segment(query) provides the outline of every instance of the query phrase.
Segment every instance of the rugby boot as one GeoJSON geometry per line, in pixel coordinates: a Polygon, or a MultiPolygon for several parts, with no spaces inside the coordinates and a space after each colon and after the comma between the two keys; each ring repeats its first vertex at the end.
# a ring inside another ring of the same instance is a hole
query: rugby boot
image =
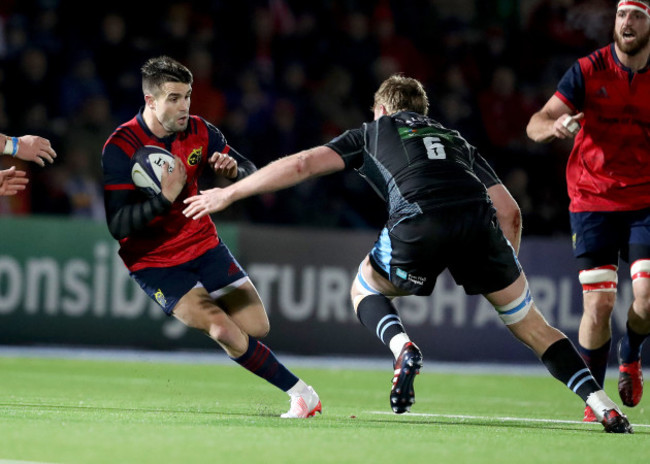
{"type": "Polygon", "coordinates": [[[640,402],[643,392],[643,378],[640,359],[629,363],[623,362],[620,353],[621,341],[619,341],[618,346],[619,375],[618,384],[618,391],[623,404],[629,407],[634,407],[640,402]]]}
{"type": "Polygon", "coordinates": [[[603,426],[607,433],[614,433],[629,434],[633,433],[633,429],[626,416],[622,413],[618,407],[607,395],[602,389],[589,395],[586,402],[592,409],[597,419],[603,426]]]}
{"type": "Polygon", "coordinates": [[[281,418],[306,418],[313,417],[317,412],[322,414],[322,406],[319,397],[312,387],[308,385],[307,389],[299,394],[291,395],[291,405],[289,411],[281,415],[281,418]]]}
{"type": "Polygon", "coordinates": [[[594,412],[591,407],[586,405],[585,407],[584,414],[583,422],[598,422],[598,420],[594,412]]]}
{"type": "Polygon", "coordinates": [[[390,403],[394,413],[399,414],[410,411],[410,407],[415,403],[414,387],[413,386],[415,377],[419,372],[423,364],[421,351],[414,343],[409,342],[404,345],[394,365],[394,374],[390,396],[390,403]]]}
{"type": "Polygon", "coordinates": [[[604,412],[601,422],[605,429],[606,433],[613,433],[630,434],[634,433],[633,429],[626,416],[622,413],[616,409],[611,409],[604,412]]]}

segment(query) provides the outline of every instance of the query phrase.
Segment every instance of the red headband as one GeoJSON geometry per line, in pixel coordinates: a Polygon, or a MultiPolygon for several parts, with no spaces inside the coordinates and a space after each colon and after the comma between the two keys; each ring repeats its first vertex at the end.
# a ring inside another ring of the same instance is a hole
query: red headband
{"type": "Polygon", "coordinates": [[[618,4],[617,10],[624,9],[631,9],[640,11],[650,18],[650,7],[643,3],[637,1],[629,0],[621,0],[618,4]]]}

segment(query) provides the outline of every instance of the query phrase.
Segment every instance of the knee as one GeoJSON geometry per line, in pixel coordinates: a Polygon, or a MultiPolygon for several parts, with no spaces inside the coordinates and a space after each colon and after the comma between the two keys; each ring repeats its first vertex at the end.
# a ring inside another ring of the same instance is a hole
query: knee
{"type": "Polygon", "coordinates": [[[232,338],[232,328],[218,322],[215,321],[211,322],[207,331],[209,337],[219,343],[228,343],[232,338]]]}
{"type": "Polygon", "coordinates": [[[255,338],[260,339],[265,337],[269,334],[270,330],[270,324],[268,320],[257,324],[249,330],[249,335],[255,338]]]}
{"type": "Polygon", "coordinates": [[[593,324],[599,325],[603,323],[603,321],[609,321],[613,311],[615,302],[615,294],[607,292],[598,293],[598,296],[585,299],[584,310],[584,316],[591,320],[593,324]]]}

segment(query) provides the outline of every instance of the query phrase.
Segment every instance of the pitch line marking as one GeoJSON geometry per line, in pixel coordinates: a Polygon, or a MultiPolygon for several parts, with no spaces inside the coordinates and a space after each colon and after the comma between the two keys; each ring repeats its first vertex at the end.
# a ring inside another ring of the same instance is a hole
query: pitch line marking
{"type": "Polygon", "coordinates": [[[12,460],[6,460],[0,459],[0,464],[55,464],[53,463],[43,462],[37,461],[39,462],[32,461],[12,460]]]}
{"type": "MultiPolygon", "coordinates": [[[[405,417],[409,416],[426,417],[437,418],[456,419],[497,421],[508,422],[527,422],[540,423],[563,424],[589,424],[602,425],[597,422],[589,423],[581,421],[571,420],[559,420],[549,419],[527,418],[507,417],[491,416],[460,415],[446,414],[422,413],[414,413],[410,412],[404,414],[405,417]]],[[[369,411],[370,414],[385,415],[397,415],[387,411],[369,411]]],[[[650,428],[650,424],[630,424],[634,427],[650,428]]]]}

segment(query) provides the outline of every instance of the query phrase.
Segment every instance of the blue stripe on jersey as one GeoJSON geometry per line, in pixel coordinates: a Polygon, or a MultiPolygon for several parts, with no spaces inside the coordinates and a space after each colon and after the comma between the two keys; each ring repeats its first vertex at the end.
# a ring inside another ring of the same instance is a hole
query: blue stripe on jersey
{"type": "Polygon", "coordinates": [[[380,264],[382,269],[390,276],[390,261],[392,253],[392,248],[390,239],[387,228],[384,228],[381,233],[375,244],[374,248],[372,249],[371,253],[377,264],[380,264]]]}

